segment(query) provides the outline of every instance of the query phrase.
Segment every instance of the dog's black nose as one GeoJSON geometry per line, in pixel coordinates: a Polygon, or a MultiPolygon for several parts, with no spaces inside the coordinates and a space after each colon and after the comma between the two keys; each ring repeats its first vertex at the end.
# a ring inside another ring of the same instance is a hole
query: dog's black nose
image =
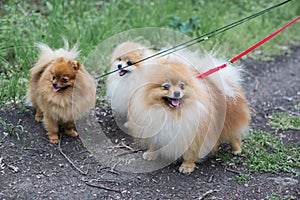
{"type": "Polygon", "coordinates": [[[174,94],[174,97],[178,98],[180,95],[180,91],[176,91],[172,94],[174,94]]]}
{"type": "Polygon", "coordinates": [[[118,64],[117,66],[119,70],[120,69],[122,68],[122,64],[118,64]]]}
{"type": "Polygon", "coordinates": [[[55,82],[52,84],[55,89],[57,87],[57,83],[55,82]]]}

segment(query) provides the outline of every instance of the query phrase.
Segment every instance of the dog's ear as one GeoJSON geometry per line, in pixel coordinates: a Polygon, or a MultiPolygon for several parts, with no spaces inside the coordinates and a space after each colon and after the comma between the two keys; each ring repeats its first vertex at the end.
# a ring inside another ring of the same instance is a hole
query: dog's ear
{"type": "Polygon", "coordinates": [[[73,69],[77,71],[78,70],[80,69],[81,65],[82,64],[78,61],[68,61],[72,63],[72,65],[73,69]]]}

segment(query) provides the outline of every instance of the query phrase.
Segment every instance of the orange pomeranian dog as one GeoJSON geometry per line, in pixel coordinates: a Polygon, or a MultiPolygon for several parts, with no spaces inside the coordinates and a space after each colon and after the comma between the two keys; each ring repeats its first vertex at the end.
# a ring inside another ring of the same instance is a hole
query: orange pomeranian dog
{"type": "Polygon", "coordinates": [[[144,79],[143,77],[147,76],[141,68],[155,61],[155,59],[147,60],[137,63],[135,63],[145,58],[154,54],[154,52],[148,48],[138,43],[132,42],[124,42],[117,46],[114,50],[111,57],[112,67],[111,65],[111,70],[119,69],[118,73],[114,73],[109,75],[107,85],[107,93],[108,97],[111,101],[111,105],[112,109],[115,113],[115,117],[116,117],[123,121],[125,119],[126,119],[128,103],[133,91],[137,88],[144,79]]]}
{"type": "MultiPolygon", "coordinates": [[[[250,122],[249,108],[243,91],[236,78],[229,78],[228,73],[220,71],[218,75],[222,81],[217,81],[211,77],[207,77],[202,79],[197,79],[198,69],[188,66],[187,62],[180,62],[180,59],[169,58],[161,60],[159,64],[153,65],[143,70],[147,71],[147,76],[144,84],[141,84],[139,89],[134,92],[130,100],[128,110],[127,123],[129,130],[133,137],[140,138],[141,142],[148,150],[142,155],[145,160],[155,160],[158,156],[173,161],[181,157],[183,158],[183,162],[178,170],[183,173],[189,173],[194,171],[195,163],[211,152],[217,151],[220,143],[227,142],[231,145],[233,153],[238,154],[242,152],[241,145],[242,133],[248,130],[249,120],[250,122]],[[226,89],[224,91],[223,88],[222,83],[226,89]]],[[[235,69],[235,74],[239,73],[235,69]]]]}
{"type": "Polygon", "coordinates": [[[31,70],[31,75],[30,84],[28,90],[28,96],[33,105],[36,109],[35,120],[39,122],[43,119],[43,123],[51,143],[57,144],[59,140],[58,139],[59,125],[62,126],[66,134],[72,137],[74,137],[78,135],[74,128],[74,121],[83,116],[90,108],[94,106],[95,100],[96,89],[94,80],[79,61],[75,60],[79,53],[76,46],[69,50],[67,41],[65,39],[65,47],[57,50],[53,50],[45,44],[37,44],[41,52],[38,61],[31,70]]]}

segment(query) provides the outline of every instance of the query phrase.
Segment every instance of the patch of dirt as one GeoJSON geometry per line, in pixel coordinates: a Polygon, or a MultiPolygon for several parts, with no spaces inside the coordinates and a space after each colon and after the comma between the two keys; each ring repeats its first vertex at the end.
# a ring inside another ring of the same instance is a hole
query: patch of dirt
{"type": "MultiPolygon", "coordinates": [[[[6,122],[7,127],[0,125],[0,199],[7,199],[175,199],[262,199],[275,193],[282,197],[286,196],[300,199],[300,178],[288,173],[251,173],[251,179],[244,183],[238,183],[234,177],[240,173],[250,173],[241,166],[233,166],[229,163],[224,163],[216,157],[211,157],[198,164],[196,170],[191,174],[187,175],[178,173],[179,162],[175,162],[162,169],[147,173],[133,173],[121,171],[113,167],[108,168],[98,161],[89,150],[84,147],[80,134],[78,138],[72,138],[62,135],[60,148],[49,143],[43,126],[34,121],[34,113],[32,109],[24,110],[12,108],[0,111],[0,118],[6,122]],[[64,157],[61,151],[73,162],[71,163],[64,157]],[[18,129],[18,125],[22,126],[25,130],[18,129]],[[73,164],[80,169],[75,169],[73,164]],[[10,131],[15,134],[9,135],[10,131]]],[[[242,62],[246,70],[244,85],[252,111],[252,119],[251,128],[269,131],[281,137],[285,142],[294,145],[300,145],[300,133],[295,131],[274,131],[267,125],[268,117],[274,112],[286,110],[291,110],[300,98],[300,47],[294,47],[291,55],[278,56],[273,62],[264,62],[247,59],[242,62]]],[[[104,98],[95,110],[96,115],[103,131],[118,148],[128,150],[132,140],[117,127],[107,103],[104,98]]],[[[138,150],[136,154],[142,154],[138,150]]]]}

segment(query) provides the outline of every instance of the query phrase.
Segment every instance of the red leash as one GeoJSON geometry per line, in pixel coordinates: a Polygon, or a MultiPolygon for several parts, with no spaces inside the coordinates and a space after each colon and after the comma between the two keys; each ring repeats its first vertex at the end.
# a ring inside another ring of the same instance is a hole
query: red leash
{"type": "Polygon", "coordinates": [[[217,67],[211,69],[195,77],[198,78],[203,78],[224,68],[230,63],[233,63],[238,60],[245,55],[252,51],[266,42],[271,39],[278,34],[293,24],[300,19],[300,16],[299,16],[287,24],[270,35],[254,45],[249,48],[235,57],[230,60],[229,63],[225,63],[217,67]]]}

